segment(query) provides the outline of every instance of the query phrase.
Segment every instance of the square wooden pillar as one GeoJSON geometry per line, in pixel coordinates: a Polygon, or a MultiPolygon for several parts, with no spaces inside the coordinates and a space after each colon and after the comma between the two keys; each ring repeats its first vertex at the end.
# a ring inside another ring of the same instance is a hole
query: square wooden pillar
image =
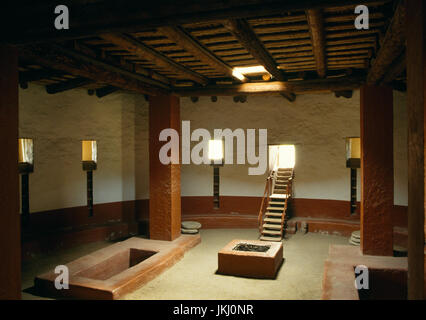
{"type": "Polygon", "coordinates": [[[161,147],[168,142],[159,141],[160,132],[164,129],[175,129],[180,134],[180,106],[178,97],[171,95],[149,96],[149,140],[150,176],[149,229],[151,239],[160,240],[173,240],[180,236],[181,218],[181,196],[180,173],[180,164],[173,164],[165,165],[160,162],[159,155],[161,147]]]}
{"type": "Polygon", "coordinates": [[[393,256],[393,225],[391,220],[394,201],[393,143],[393,92],[392,88],[365,85],[361,89],[361,206],[361,247],[363,254],[372,255],[393,256]]]}
{"type": "Polygon", "coordinates": [[[7,299],[21,299],[21,249],[20,226],[19,203],[18,147],[18,55],[16,49],[0,45],[0,146],[2,157],[0,164],[0,175],[1,179],[0,188],[0,202],[1,206],[0,217],[0,300],[7,299]]]}
{"type": "Polygon", "coordinates": [[[407,44],[406,52],[407,74],[407,100],[408,122],[408,299],[426,299],[425,267],[426,261],[425,235],[426,231],[425,222],[425,183],[425,133],[426,121],[425,106],[426,78],[425,74],[426,62],[426,3],[422,0],[408,0],[406,4],[406,16],[407,26],[406,30],[407,44]]]}

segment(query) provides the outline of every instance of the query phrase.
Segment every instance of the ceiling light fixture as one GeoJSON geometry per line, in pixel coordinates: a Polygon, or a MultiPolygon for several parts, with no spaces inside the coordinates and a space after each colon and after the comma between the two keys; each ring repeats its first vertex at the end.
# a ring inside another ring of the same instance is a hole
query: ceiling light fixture
{"type": "Polygon", "coordinates": [[[245,78],[244,75],[251,74],[269,74],[269,73],[265,68],[264,66],[260,65],[256,66],[242,67],[234,67],[233,70],[232,75],[236,78],[240,80],[242,80],[245,78]]]}

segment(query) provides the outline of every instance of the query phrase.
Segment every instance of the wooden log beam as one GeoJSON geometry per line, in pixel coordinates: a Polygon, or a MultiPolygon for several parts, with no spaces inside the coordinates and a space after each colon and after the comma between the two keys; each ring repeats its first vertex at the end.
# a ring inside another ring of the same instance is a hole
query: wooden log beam
{"type": "Polygon", "coordinates": [[[390,83],[396,79],[398,77],[403,74],[403,73],[406,69],[406,55],[402,54],[392,65],[386,73],[383,79],[382,83],[385,84],[390,83]]]}
{"type": "Polygon", "coordinates": [[[28,2],[24,4],[20,1],[9,4],[7,14],[2,21],[7,28],[1,28],[0,43],[26,44],[41,42],[74,39],[106,33],[130,33],[166,25],[178,25],[201,22],[209,22],[230,19],[264,17],[286,12],[341,5],[353,5],[374,3],[374,0],[261,0],[239,1],[208,0],[202,1],[197,0],[185,1],[184,6],[181,2],[167,1],[153,1],[149,3],[138,0],[126,0],[125,2],[109,1],[72,1],[68,6],[70,14],[71,26],[69,30],[56,30],[53,26],[54,17],[53,8],[58,4],[51,1],[47,3],[28,2]]]}
{"type": "Polygon", "coordinates": [[[259,63],[259,64],[263,65],[268,72],[279,81],[284,81],[287,79],[279,68],[278,70],[278,66],[274,60],[270,55],[248,23],[245,20],[237,19],[225,21],[224,23],[225,27],[229,30],[246,49],[259,63]]]}
{"type": "Polygon", "coordinates": [[[96,95],[98,98],[102,98],[103,97],[119,90],[119,89],[113,86],[106,86],[95,90],[96,95]]]}
{"type": "Polygon", "coordinates": [[[352,98],[353,94],[353,90],[346,90],[344,91],[335,91],[335,95],[337,98],[342,97],[349,99],[352,98]]]}
{"type": "MultiPolygon", "coordinates": [[[[246,49],[258,62],[259,64],[264,66],[267,71],[275,78],[279,81],[285,81],[287,80],[285,76],[276,63],[272,57],[268,52],[251,27],[245,20],[239,19],[235,19],[233,20],[228,20],[224,22],[224,26],[229,30],[246,49]]],[[[295,96],[292,92],[287,90],[283,90],[281,94],[291,102],[295,100],[295,96]]]]}
{"type": "Polygon", "coordinates": [[[381,46],[375,59],[369,71],[367,78],[367,84],[377,84],[382,79],[389,67],[401,54],[405,48],[406,34],[406,28],[405,24],[406,18],[406,10],[405,1],[401,0],[398,5],[391,22],[387,30],[381,46]]]}
{"type": "Polygon", "coordinates": [[[167,86],[159,82],[138,74],[133,73],[123,69],[106,63],[70,49],[65,49],[56,45],[34,45],[20,48],[19,52],[20,56],[30,59],[36,63],[49,68],[72,74],[76,76],[87,78],[95,81],[109,84],[120,88],[145,94],[154,95],[169,91],[167,86]]]}
{"type": "Polygon", "coordinates": [[[80,78],[76,78],[65,81],[62,81],[57,83],[46,85],[46,92],[50,94],[54,94],[63,92],[69,90],[81,87],[94,83],[94,81],[90,79],[84,78],[78,77],[80,78]]]}
{"type": "Polygon", "coordinates": [[[323,79],[300,81],[290,81],[286,82],[282,81],[263,82],[253,83],[253,82],[234,85],[223,85],[207,86],[203,88],[190,88],[174,89],[173,93],[179,96],[185,97],[196,96],[227,96],[250,95],[275,95],[287,92],[293,92],[297,94],[308,93],[316,93],[340,91],[354,90],[360,87],[364,80],[360,77],[340,77],[342,78],[323,79]]]}
{"type": "Polygon", "coordinates": [[[326,65],[325,46],[324,27],[323,18],[323,14],[321,9],[310,9],[306,11],[306,12],[313,49],[318,76],[323,79],[326,75],[326,65]]]}
{"type": "MultiPolygon", "coordinates": [[[[202,62],[210,66],[216,70],[224,74],[232,77],[232,68],[208,50],[192,37],[187,33],[179,27],[166,26],[158,28],[158,31],[165,35],[167,38],[183,48],[188,52],[198,59],[202,62]]],[[[243,82],[248,80],[244,79],[243,82]]]]}
{"type": "Polygon", "coordinates": [[[60,77],[64,75],[64,72],[60,71],[45,69],[34,69],[36,70],[23,71],[19,73],[19,83],[21,84],[25,84],[29,82],[43,80],[43,79],[47,79],[53,77],[60,77]]]}
{"type": "Polygon", "coordinates": [[[426,83],[426,8],[424,0],[408,0],[407,5],[407,47],[406,51],[407,71],[407,107],[408,129],[408,300],[419,300],[426,299],[426,248],[425,244],[426,234],[426,217],[425,206],[426,202],[425,183],[425,155],[426,151],[425,138],[426,119],[425,115],[426,97],[425,93],[426,83]]]}
{"type": "Polygon", "coordinates": [[[208,79],[205,77],[180,64],[179,64],[162,54],[147,46],[141,42],[128,35],[122,34],[104,34],[100,36],[109,42],[110,42],[122,49],[123,49],[142,59],[147,60],[158,66],[165,68],[176,73],[184,76],[188,79],[192,80],[196,82],[204,85],[208,83],[208,79]]]}

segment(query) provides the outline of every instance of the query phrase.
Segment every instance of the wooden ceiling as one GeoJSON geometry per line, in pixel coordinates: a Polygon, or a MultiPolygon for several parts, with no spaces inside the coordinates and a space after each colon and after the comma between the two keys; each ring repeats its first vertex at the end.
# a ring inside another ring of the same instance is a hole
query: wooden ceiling
{"type": "Polygon", "coordinates": [[[52,94],[79,87],[87,88],[89,93],[101,97],[120,89],[151,95],[162,93],[172,93],[183,96],[258,94],[280,94],[292,102],[299,93],[328,91],[343,92],[359,87],[364,81],[373,84],[389,84],[400,90],[405,87],[405,1],[384,0],[380,1],[259,1],[253,0],[224,2],[216,0],[194,1],[181,1],[179,8],[171,0],[147,5],[143,2],[127,1],[76,0],[68,2],[70,14],[70,30],[54,30],[53,25],[47,26],[46,21],[53,21],[45,11],[53,12],[54,4],[39,6],[23,1],[36,16],[28,16],[26,22],[16,27],[16,33],[6,35],[0,41],[19,46],[20,58],[20,85],[25,89],[30,81],[45,85],[47,92],[52,94]],[[232,76],[233,67],[263,65],[273,77],[265,82],[259,75],[247,76],[242,82],[232,76]],[[357,30],[354,26],[354,7],[363,2],[369,7],[370,23],[369,30],[357,30]],[[91,20],[86,20],[92,12],[98,12],[91,20]]]}

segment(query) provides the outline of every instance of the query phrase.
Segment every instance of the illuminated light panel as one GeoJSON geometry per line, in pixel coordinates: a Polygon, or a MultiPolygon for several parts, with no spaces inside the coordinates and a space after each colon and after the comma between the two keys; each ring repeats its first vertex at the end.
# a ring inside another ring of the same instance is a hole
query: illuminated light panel
{"type": "Polygon", "coordinates": [[[265,66],[257,65],[259,66],[239,67],[234,67],[233,70],[232,75],[236,78],[240,80],[244,80],[245,79],[244,75],[251,74],[269,74],[267,70],[263,67],[265,66]]]}
{"type": "Polygon", "coordinates": [[[221,140],[211,140],[209,141],[208,156],[210,160],[222,160],[224,156],[223,153],[223,141],[221,140]]]}
{"type": "Polygon", "coordinates": [[[28,138],[19,138],[18,141],[19,145],[19,149],[18,157],[19,155],[18,162],[21,163],[26,163],[33,164],[33,140],[28,138]]]}
{"type": "Polygon", "coordinates": [[[97,142],[94,140],[83,140],[82,143],[82,161],[90,161],[97,162],[97,142]]]}

